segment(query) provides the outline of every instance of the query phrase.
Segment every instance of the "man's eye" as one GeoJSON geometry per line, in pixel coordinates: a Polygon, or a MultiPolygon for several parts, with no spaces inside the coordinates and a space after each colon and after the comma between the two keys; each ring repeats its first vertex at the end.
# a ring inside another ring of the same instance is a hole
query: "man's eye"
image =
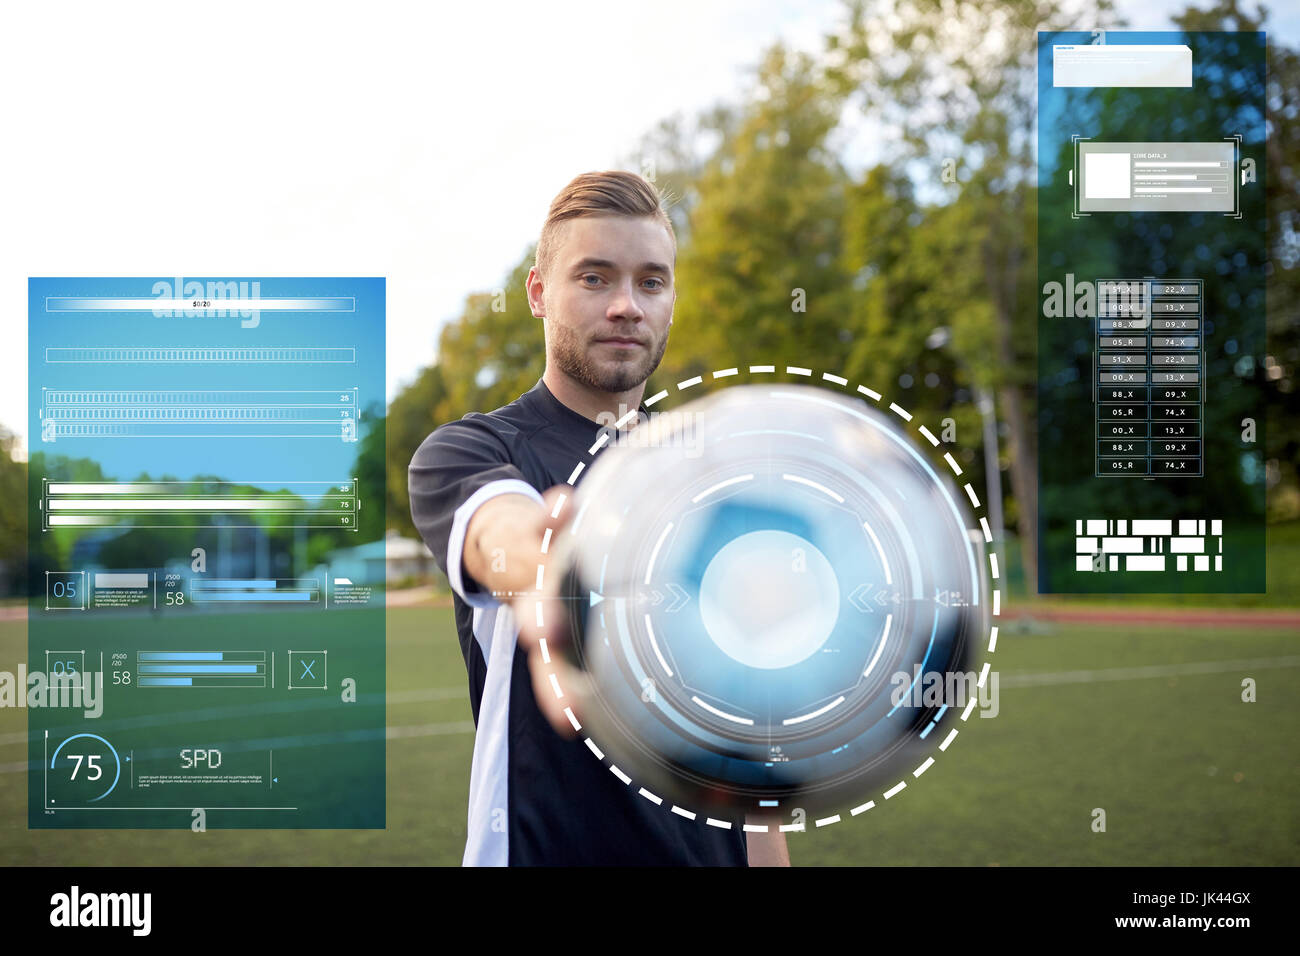
{"type": "Polygon", "coordinates": [[[581,283],[593,286],[600,283],[600,277],[594,274],[585,274],[580,279],[581,283]]]}
{"type": "Polygon", "coordinates": [[[663,288],[665,284],[663,280],[659,278],[651,278],[646,280],[647,283],[655,283],[651,288],[656,291],[663,288]]]}

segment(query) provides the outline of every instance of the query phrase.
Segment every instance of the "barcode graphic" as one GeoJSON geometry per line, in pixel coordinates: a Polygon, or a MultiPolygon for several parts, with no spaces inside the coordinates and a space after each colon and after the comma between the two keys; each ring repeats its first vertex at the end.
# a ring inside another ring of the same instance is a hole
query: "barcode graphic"
{"type": "Polygon", "coordinates": [[[1223,528],[1221,519],[1077,519],[1076,524],[1076,570],[1080,572],[1141,571],[1219,572],[1223,570],[1223,528]]]}

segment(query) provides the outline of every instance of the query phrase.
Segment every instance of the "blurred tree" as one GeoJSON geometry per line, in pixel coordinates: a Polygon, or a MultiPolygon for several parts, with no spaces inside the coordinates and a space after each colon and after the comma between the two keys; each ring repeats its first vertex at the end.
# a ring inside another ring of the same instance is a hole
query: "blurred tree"
{"type": "MultiPolygon", "coordinates": [[[[0,595],[8,596],[25,593],[27,580],[26,538],[27,530],[26,509],[11,507],[0,513],[0,595]]],[[[26,500],[27,462],[14,459],[14,453],[18,446],[17,436],[0,425],[0,500],[19,502],[26,500]]]]}
{"type": "Polygon", "coordinates": [[[541,376],[545,366],[543,322],[533,316],[527,300],[525,282],[536,252],[531,247],[509,274],[504,284],[496,291],[468,295],[461,317],[444,327],[439,339],[438,357],[445,394],[436,414],[440,423],[456,419],[471,411],[487,411],[508,403],[533,386],[541,376]]]}
{"type": "MultiPolygon", "coordinates": [[[[855,294],[847,310],[856,334],[846,362],[846,374],[890,395],[937,433],[948,434],[941,421],[952,418],[957,437],[955,452],[967,462],[975,462],[983,444],[982,424],[975,402],[978,387],[992,379],[994,358],[992,309],[981,289],[983,273],[979,223],[981,212],[974,202],[924,207],[917,200],[914,184],[903,172],[878,165],[848,192],[845,216],[845,269],[852,271],[855,294]]],[[[970,479],[982,487],[978,467],[970,479]]]]}
{"type": "Polygon", "coordinates": [[[407,479],[407,470],[414,452],[428,435],[440,424],[437,415],[447,397],[441,367],[436,364],[424,368],[412,383],[401,390],[390,404],[386,418],[385,487],[386,528],[397,530],[405,536],[418,539],[418,534],[411,519],[407,479]]]}
{"type": "Polygon", "coordinates": [[[1028,590],[1037,592],[1037,450],[1033,427],[1036,315],[1034,153],[1037,30],[1104,28],[1114,21],[1111,0],[1084,0],[1076,4],[990,0],[900,0],[894,3],[848,0],[845,28],[827,39],[828,78],[859,105],[872,122],[898,143],[890,162],[954,210],[941,217],[964,232],[958,237],[937,232],[927,253],[951,257],[935,262],[935,278],[951,277],[962,296],[937,300],[938,316],[950,316],[963,327],[959,337],[954,329],[954,349],[980,344],[984,350],[970,353],[964,365],[975,383],[996,393],[999,417],[1006,427],[1015,516],[1028,590]]]}
{"type": "Polygon", "coordinates": [[[534,385],[545,370],[545,351],[542,321],[532,316],[525,290],[525,281],[536,251],[530,248],[514,267],[499,290],[468,295],[461,316],[446,325],[439,336],[438,362],[422,370],[415,380],[396,395],[390,405],[381,434],[386,434],[383,458],[386,464],[385,526],[417,539],[418,534],[411,520],[406,472],[413,454],[426,437],[441,424],[461,418],[469,412],[491,410],[511,402],[534,385]]]}
{"type": "Polygon", "coordinates": [[[849,290],[841,259],[841,216],[847,179],[825,140],[838,121],[840,97],[827,87],[812,57],[776,47],[766,53],[759,69],[753,98],[733,121],[725,125],[720,144],[694,183],[686,233],[690,239],[679,251],[676,279],[678,295],[671,348],[647,388],[647,394],[685,378],[721,367],[754,363],[789,363],[830,370],[840,368],[849,332],[844,314],[849,290]]]}
{"type": "Polygon", "coordinates": [[[638,171],[660,190],[680,247],[690,244],[690,216],[700,199],[699,184],[710,159],[725,141],[735,136],[741,118],[737,109],[725,104],[718,104],[691,118],[676,115],[660,122],[644,136],[634,152],[624,157],[622,168],[638,171]]]}

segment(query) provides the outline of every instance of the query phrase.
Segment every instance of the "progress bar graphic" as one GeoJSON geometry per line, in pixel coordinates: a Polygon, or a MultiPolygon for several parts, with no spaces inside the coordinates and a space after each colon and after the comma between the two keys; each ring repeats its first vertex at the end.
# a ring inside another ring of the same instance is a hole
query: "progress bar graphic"
{"type": "Polygon", "coordinates": [[[265,687],[267,683],[266,653],[262,651],[141,651],[136,656],[139,687],[265,687]]]}
{"type": "Polygon", "coordinates": [[[190,584],[191,598],[195,603],[278,603],[315,604],[321,601],[321,591],[318,579],[226,579],[206,580],[195,578],[190,584]]]}
{"type": "Polygon", "coordinates": [[[41,439],[47,443],[69,438],[323,438],[356,442],[360,406],[357,388],[326,390],[54,389],[42,388],[41,439]]]}
{"type": "Polygon", "coordinates": [[[335,482],[296,482],[271,490],[259,490],[259,485],[277,485],[273,482],[54,482],[46,479],[41,504],[43,527],[46,531],[58,527],[260,527],[259,517],[274,518],[280,523],[301,527],[333,527],[354,530],[361,505],[354,480],[335,482]]]}

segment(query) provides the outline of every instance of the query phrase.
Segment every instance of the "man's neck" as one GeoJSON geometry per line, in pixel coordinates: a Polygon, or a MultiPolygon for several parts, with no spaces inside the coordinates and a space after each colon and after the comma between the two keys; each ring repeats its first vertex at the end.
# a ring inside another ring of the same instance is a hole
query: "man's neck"
{"type": "Polygon", "coordinates": [[[591,388],[572,379],[548,365],[543,375],[543,381],[554,397],[567,407],[594,422],[600,423],[602,413],[615,419],[639,408],[645,388],[645,382],[623,392],[610,392],[591,388]]]}

